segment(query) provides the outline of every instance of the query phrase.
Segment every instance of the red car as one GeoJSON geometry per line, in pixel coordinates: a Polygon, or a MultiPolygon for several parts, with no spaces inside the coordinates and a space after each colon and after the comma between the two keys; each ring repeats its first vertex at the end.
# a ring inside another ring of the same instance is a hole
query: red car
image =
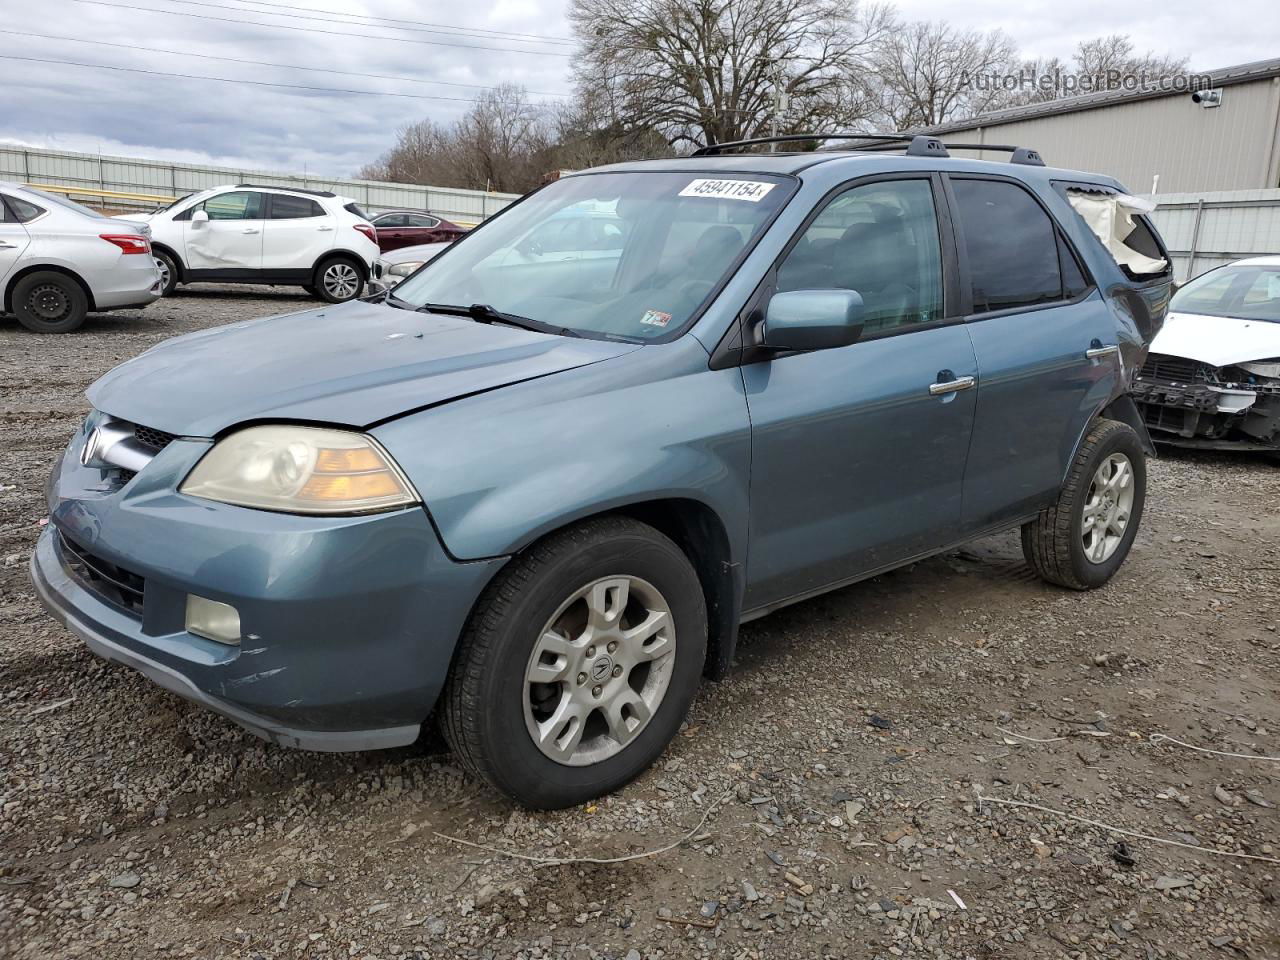
{"type": "Polygon", "coordinates": [[[463,227],[429,213],[407,210],[394,210],[381,213],[370,218],[376,232],[378,246],[383,252],[407,246],[439,242],[450,242],[467,232],[463,227]]]}

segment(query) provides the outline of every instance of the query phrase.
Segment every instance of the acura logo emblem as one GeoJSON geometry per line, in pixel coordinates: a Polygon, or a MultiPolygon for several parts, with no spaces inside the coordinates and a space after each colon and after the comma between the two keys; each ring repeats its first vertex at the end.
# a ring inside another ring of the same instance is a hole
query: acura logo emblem
{"type": "Polygon", "coordinates": [[[600,681],[608,677],[612,670],[612,660],[607,656],[601,656],[594,661],[591,668],[592,678],[596,681],[600,681]]]}

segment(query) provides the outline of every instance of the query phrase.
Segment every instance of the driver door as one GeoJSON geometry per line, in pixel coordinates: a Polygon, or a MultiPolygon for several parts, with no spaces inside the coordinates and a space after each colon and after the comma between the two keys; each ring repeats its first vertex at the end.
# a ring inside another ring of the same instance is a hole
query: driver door
{"type": "Polygon", "coordinates": [[[246,271],[258,271],[262,268],[266,197],[258,191],[234,191],[213,196],[185,212],[183,228],[186,264],[192,271],[214,271],[242,276],[246,271]],[[202,221],[193,215],[201,209],[208,215],[208,221],[202,221]]]}
{"type": "Polygon", "coordinates": [[[844,347],[786,354],[742,367],[752,429],[750,544],[745,609],[756,610],[895,565],[955,540],[960,529],[962,484],[976,407],[977,365],[968,331],[961,321],[952,271],[954,242],[946,219],[939,224],[940,182],[929,175],[865,182],[837,195],[811,220],[777,270],[773,290],[834,289],[857,290],[864,303],[864,333],[859,341],[844,347]]]}

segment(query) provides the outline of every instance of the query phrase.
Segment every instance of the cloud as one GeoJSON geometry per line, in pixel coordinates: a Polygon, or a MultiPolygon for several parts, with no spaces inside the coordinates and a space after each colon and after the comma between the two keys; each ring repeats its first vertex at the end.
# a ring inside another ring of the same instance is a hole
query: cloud
{"type": "MultiPolygon", "coordinates": [[[[212,77],[438,96],[441,100],[326,93],[22,61],[5,61],[7,79],[0,89],[0,137],[33,145],[171,160],[221,163],[256,168],[348,177],[391,145],[398,127],[426,117],[447,123],[460,115],[480,89],[429,82],[437,81],[486,87],[509,81],[552,93],[569,91],[569,59],[352,36],[358,34],[493,47],[531,47],[566,52],[568,47],[518,43],[512,39],[416,33],[374,23],[345,25],[267,15],[265,7],[235,24],[61,0],[49,0],[40,19],[7,17],[0,28],[174,51],[164,54],[68,41],[5,36],[4,54],[212,77]],[[289,70],[199,58],[195,54],[299,65],[357,74],[289,70]],[[332,30],[338,35],[252,25],[248,20],[332,30]],[[411,80],[370,79],[368,73],[411,80]]],[[[319,18],[358,13],[406,20],[405,27],[423,20],[518,33],[569,36],[559,4],[536,0],[503,0],[499,16],[491,10],[435,7],[430,15],[414,0],[380,0],[375,4],[328,0],[296,0],[296,5],[334,11],[319,18]]],[[[124,4],[234,18],[237,14],[215,7],[177,4],[170,0],[118,0],[124,4]]]]}

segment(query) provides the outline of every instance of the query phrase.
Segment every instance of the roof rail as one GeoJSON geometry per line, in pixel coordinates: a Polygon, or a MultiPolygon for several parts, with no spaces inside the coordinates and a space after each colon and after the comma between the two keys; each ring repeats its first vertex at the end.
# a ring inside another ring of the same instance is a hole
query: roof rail
{"type": "Polygon", "coordinates": [[[905,155],[912,156],[950,157],[949,150],[997,151],[1011,153],[1010,163],[1037,166],[1046,166],[1041,156],[1035,149],[1010,145],[992,144],[947,143],[934,136],[894,134],[843,134],[797,134],[755,138],[710,145],[699,148],[691,155],[695,157],[718,155],[724,150],[768,144],[793,143],[817,140],[861,140],[870,141],[869,145],[855,149],[876,152],[901,149],[902,144],[907,144],[905,155]]]}
{"type": "Polygon", "coordinates": [[[855,134],[841,133],[837,134],[796,134],[754,138],[708,145],[695,150],[692,156],[698,157],[718,155],[725,150],[760,145],[786,143],[798,143],[817,140],[846,140],[889,141],[908,144],[906,155],[945,157],[947,153],[945,148],[937,138],[921,135],[912,135],[869,133],[855,134]]]}
{"type": "Polygon", "coordinates": [[[255,184],[251,183],[236,184],[238,188],[278,190],[326,198],[333,198],[337,195],[331,191],[313,190],[280,185],[255,184]]]}

